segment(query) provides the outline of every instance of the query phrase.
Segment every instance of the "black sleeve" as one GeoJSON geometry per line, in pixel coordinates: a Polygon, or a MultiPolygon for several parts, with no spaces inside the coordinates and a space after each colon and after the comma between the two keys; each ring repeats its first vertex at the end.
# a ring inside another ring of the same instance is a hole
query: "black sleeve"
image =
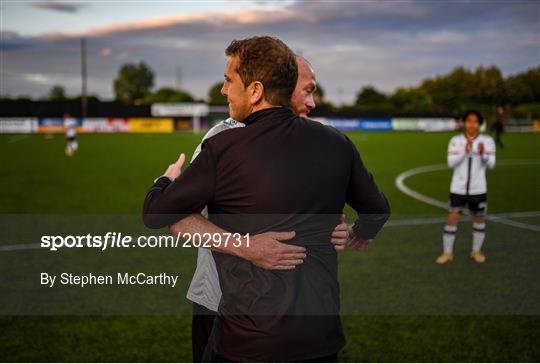
{"type": "Polygon", "coordinates": [[[355,221],[353,228],[354,233],[359,237],[365,240],[374,238],[381,229],[390,216],[390,208],[387,199],[377,186],[371,174],[366,168],[354,144],[347,138],[347,140],[352,148],[353,158],[351,166],[351,173],[346,197],[346,201],[358,214],[358,220],[355,221]]]}
{"type": "Polygon", "coordinates": [[[186,217],[191,214],[198,213],[211,201],[214,195],[215,183],[215,175],[216,171],[215,160],[208,145],[203,142],[201,152],[191,164],[177,179],[172,182],[166,178],[162,178],[158,179],[148,192],[145,199],[143,209],[143,221],[146,226],[150,228],[161,228],[176,222],[186,217]]]}

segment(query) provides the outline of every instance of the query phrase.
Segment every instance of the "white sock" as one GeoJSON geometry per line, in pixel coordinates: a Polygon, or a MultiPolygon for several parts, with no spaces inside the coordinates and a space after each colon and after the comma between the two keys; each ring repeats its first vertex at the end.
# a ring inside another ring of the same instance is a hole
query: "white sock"
{"type": "Polygon", "coordinates": [[[472,250],[475,251],[480,251],[482,247],[484,241],[485,235],[485,223],[478,223],[474,222],[473,225],[473,243],[472,250]]]}
{"type": "Polygon", "coordinates": [[[457,226],[453,226],[447,225],[444,227],[443,240],[443,244],[444,252],[447,253],[452,254],[453,250],[453,247],[457,230],[457,226]]]}

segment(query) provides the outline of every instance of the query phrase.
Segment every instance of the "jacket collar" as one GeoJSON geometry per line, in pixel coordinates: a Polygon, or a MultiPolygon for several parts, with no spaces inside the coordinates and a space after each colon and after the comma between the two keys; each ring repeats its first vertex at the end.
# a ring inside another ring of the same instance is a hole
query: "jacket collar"
{"type": "Polygon", "coordinates": [[[293,114],[291,109],[283,107],[273,107],[257,111],[249,115],[243,122],[246,127],[258,121],[267,120],[283,119],[288,117],[293,114]]]}

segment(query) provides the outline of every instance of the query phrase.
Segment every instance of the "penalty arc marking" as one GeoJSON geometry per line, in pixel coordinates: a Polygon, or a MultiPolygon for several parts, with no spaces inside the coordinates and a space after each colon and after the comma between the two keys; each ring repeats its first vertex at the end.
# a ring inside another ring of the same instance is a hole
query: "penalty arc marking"
{"type": "MultiPolygon", "coordinates": [[[[448,169],[449,167],[445,164],[437,164],[431,165],[423,166],[404,171],[397,176],[395,180],[395,184],[398,189],[405,194],[417,200],[433,206],[448,210],[448,205],[446,202],[438,200],[418,192],[412,189],[405,184],[405,180],[410,177],[419,174],[448,169]]],[[[538,226],[513,221],[501,216],[491,216],[487,215],[485,219],[492,221],[520,228],[537,232],[540,232],[540,227],[538,226]]],[[[497,162],[497,165],[508,165],[512,166],[517,165],[523,165],[540,164],[540,160],[503,160],[497,162]]],[[[531,212],[533,217],[538,212],[531,212]]]]}

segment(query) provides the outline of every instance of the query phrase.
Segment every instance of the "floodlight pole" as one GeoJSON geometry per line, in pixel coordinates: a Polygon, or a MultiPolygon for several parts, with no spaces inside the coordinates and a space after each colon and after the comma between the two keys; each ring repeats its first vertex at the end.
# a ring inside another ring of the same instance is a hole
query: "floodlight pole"
{"type": "Polygon", "coordinates": [[[87,73],[86,50],[86,39],[81,37],[81,75],[82,81],[81,88],[82,86],[81,93],[81,116],[83,119],[87,117],[87,73]]]}
{"type": "Polygon", "coordinates": [[[176,85],[175,85],[177,90],[179,91],[181,90],[182,80],[182,69],[180,65],[177,65],[176,68],[176,85]]]}

